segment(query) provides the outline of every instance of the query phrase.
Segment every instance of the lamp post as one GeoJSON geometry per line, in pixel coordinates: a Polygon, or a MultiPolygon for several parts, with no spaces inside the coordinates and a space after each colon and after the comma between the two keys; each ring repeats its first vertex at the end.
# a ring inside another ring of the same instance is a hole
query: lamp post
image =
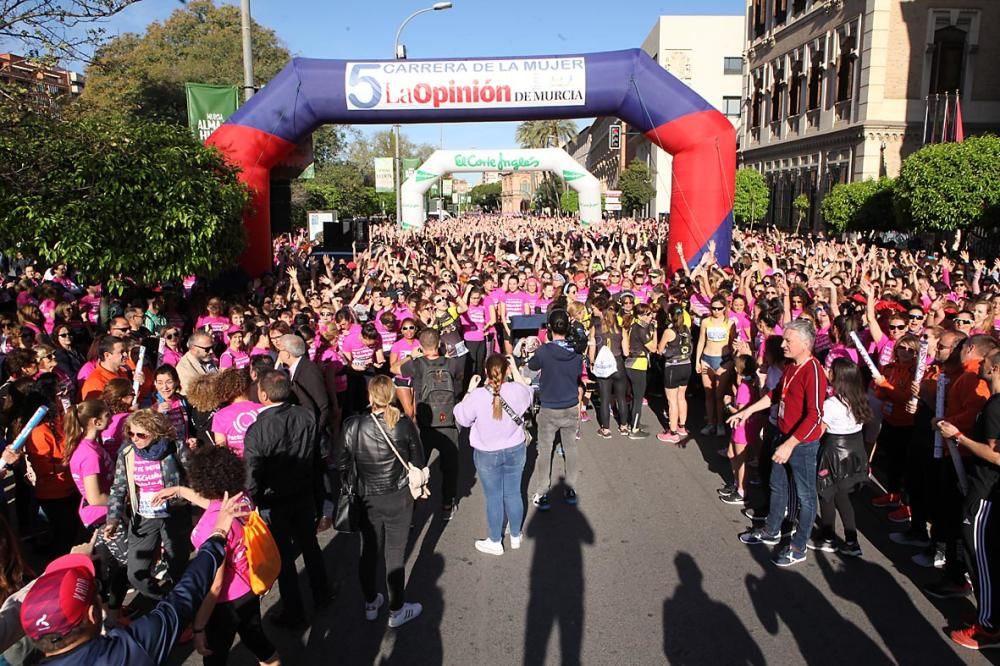
{"type": "Polygon", "coordinates": [[[251,30],[250,4],[248,0],[241,0],[241,36],[244,76],[244,84],[243,89],[244,97],[244,101],[248,101],[253,95],[255,91],[254,81],[251,30]]]}
{"type": "MultiPolygon", "coordinates": [[[[408,16],[399,26],[396,32],[394,44],[394,60],[406,60],[406,52],[405,45],[400,44],[400,37],[404,28],[412,19],[421,14],[433,11],[440,11],[452,8],[452,2],[438,2],[429,7],[421,9],[408,16]]],[[[394,164],[394,182],[396,206],[396,225],[402,224],[401,211],[400,150],[400,124],[394,124],[394,151],[395,155],[394,164]]]]}

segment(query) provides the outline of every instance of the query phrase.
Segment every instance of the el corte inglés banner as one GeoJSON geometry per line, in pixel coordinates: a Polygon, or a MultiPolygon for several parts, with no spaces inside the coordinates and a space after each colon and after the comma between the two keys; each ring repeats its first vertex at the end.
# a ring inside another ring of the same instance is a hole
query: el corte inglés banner
{"type": "Polygon", "coordinates": [[[585,105],[586,100],[586,78],[585,59],[581,57],[483,60],[358,62],[348,62],[345,72],[345,92],[348,110],[464,109],[486,108],[565,106],[585,105]]]}

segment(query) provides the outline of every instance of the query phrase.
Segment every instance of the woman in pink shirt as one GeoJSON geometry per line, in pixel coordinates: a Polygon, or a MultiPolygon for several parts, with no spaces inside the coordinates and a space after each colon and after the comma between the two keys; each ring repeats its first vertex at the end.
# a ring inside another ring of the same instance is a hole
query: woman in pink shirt
{"type": "Polygon", "coordinates": [[[245,338],[243,330],[235,327],[229,329],[228,334],[229,338],[227,348],[219,357],[219,368],[223,370],[231,368],[241,369],[249,367],[250,362],[250,355],[246,352],[244,342],[245,338]]]}
{"type": "Polygon", "coordinates": [[[415,352],[420,346],[419,341],[416,337],[418,326],[416,320],[409,318],[403,320],[400,329],[402,336],[393,345],[390,351],[390,371],[394,376],[395,393],[405,413],[410,413],[413,401],[412,388],[412,378],[400,374],[400,366],[412,357],[415,352]]]}
{"type": "Polygon", "coordinates": [[[117,457],[118,452],[125,440],[125,421],[132,410],[132,405],[135,394],[133,390],[131,381],[123,378],[117,378],[111,380],[106,384],[101,396],[101,400],[107,408],[109,417],[107,425],[101,434],[104,447],[114,461],[117,457]]]}
{"type": "MultiPolygon", "coordinates": [[[[280,665],[279,655],[263,630],[259,597],[252,590],[242,521],[236,520],[229,531],[225,548],[225,564],[219,567],[208,593],[197,610],[193,623],[194,645],[198,653],[206,657],[206,663],[225,664],[237,634],[259,663],[268,666],[280,665]]],[[[192,457],[186,468],[189,487],[176,486],[163,490],[154,497],[154,504],[161,504],[171,498],[182,498],[205,510],[191,533],[191,542],[196,550],[213,534],[223,501],[243,492],[246,474],[243,461],[226,447],[210,447],[192,457]]],[[[250,500],[244,496],[240,499],[248,509],[253,509],[250,500]]]]}
{"type": "Polygon", "coordinates": [[[495,324],[492,308],[485,304],[483,290],[478,287],[468,287],[462,300],[468,307],[461,317],[464,338],[472,363],[471,374],[482,374],[486,356],[486,345],[485,341],[486,331],[495,324]]]}
{"type": "Polygon", "coordinates": [[[244,453],[244,438],[249,427],[255,422],[262,405],[252,401],[249,394],[252,383],[248,369],[232,369],[219,374],[213,383],[217,404],[224,405],[215,412],[211,424],[214,442],[219,446],[230,447],[238,457],[242,458],[244,453]]]}
{"type": "Polygon", "coordinates": [[[505,517],[510,528],[510,548],[520,548],[524,510],[521,494],[521,484],[526,455],[526,443],[523,416],[533,402],[532,389],[506,357],[494,354],[488,358],[485,365],[485,385],[478,387],[482,380],[479,375],[472,376],[469,393],[454,409],[455,420],[459,425],[470,428],[470,444],[474,451],[474,461],[485,496],[488,538],[475,541],[476,549],[487,554],[502,555],[504,551],[502,542],[505,517]]]}
{"type": "Polygon", "coordinates": [[[159,364],[164,364],[176,366],[182,357],[183,353],[180,348],[180,329],[173,326],[169,326],[163,330],[162,336],[164,343],[162,357],[159,364]]]}

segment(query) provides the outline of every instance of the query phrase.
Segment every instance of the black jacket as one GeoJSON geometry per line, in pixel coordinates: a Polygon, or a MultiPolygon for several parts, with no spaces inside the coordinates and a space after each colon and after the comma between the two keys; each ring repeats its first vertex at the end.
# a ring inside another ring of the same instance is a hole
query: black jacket
{"type": "MultiPolygon", "coordinates": [[[[370,414],[352,416],[345,423],[334,450],[337,467],[341,472],[344,483],[348,484],[357,476],[357,492],[360,496],[383,495],[395,492],[408,486],[408,472],[389,447],[370,414]]],[[[379,415],[382,427],[390,438],[403,459],[420,469],[425,466],[424,454],[417,428],[409,418],[402,416],[394,428],[390,429],[379,415]]]]}
{"type": "Polygon", "coordinates": [[[311,410],[321,431],[327,430],[329,424],[330,406],[330,398],[326,389],[326,385],[322,370],[307,357],[302,356],[295,367],[295,374],[291,378],[296,396],[299,404],[311,410]]]}
{"type": "Polygon", "coordinates": [[[318,451],[318,428],[310,410],[303,407],[286,403],[282,403],[261,411],[256,420],[246,432],[244,456],[248,471],[247,493],[258,507],[267,508],[283,502],[312,497],[320,466],[318,451]]]}

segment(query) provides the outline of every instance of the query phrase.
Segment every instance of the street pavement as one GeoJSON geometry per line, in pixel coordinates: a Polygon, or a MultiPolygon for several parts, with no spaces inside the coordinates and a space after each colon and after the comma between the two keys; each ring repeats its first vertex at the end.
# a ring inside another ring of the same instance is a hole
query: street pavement
{"type": "MultiPolygon", "coordinates": [[[[854,496],[864,554],[859,560],[810,551],[807,562],[785,570],[770,564],[771,546],[744,546],[736,537],[749,524],[737,507],[722,504],[715,494],[729,463],[716,452],[725,445],[723,438],[696,437],[683,446],[665,445],[655,440],[599,439],[594,421],[582,425],[582,439],[569,445],[580,447],[579,505],[571,508],[556,489],[549,513],[527,510],[523,547],[498,557],[478,553],[472,543],[485,535],[484,497],[475,482],[470,449],[464,444],[460,510],[449,524],[440,520],[434,499],[420,504],[415,516],[407,562],[407,599],[423,603],[423,615],[401,629],[387,629],[385,610],[376,622],[365,622],[357,570],[359,537],[330,531],[321,536],[321,545],[342,591],[332,607],[313,619],[311,630],[295,633],[274,628],[267,620],[278,595],[265,597],[265,624],[286,665],[311,664],[363,665],[652,664],[834,664],[841,665],[998,663],[998,651],[983,654],[952,646],[942,629],[973,608],[971,600],[937,601],[922,594],[918,585],[934,580],[938,574],[909,562],[916,550],[889,542],[885,511],[869,507],[869,489],[854,496]]],[[[231,655],[230,664],[255,664],[250,653],[238,644],[231,655]]],[[[201,658],[187,647],[179,649],[174,663],[200,664],[201,658]]],[[[647,410],[644,420],[652,434],[658,431],[655,417],[647,410]]],[[[528,468],[534,468],[535,446],[530,447],[528,468]]]]}

